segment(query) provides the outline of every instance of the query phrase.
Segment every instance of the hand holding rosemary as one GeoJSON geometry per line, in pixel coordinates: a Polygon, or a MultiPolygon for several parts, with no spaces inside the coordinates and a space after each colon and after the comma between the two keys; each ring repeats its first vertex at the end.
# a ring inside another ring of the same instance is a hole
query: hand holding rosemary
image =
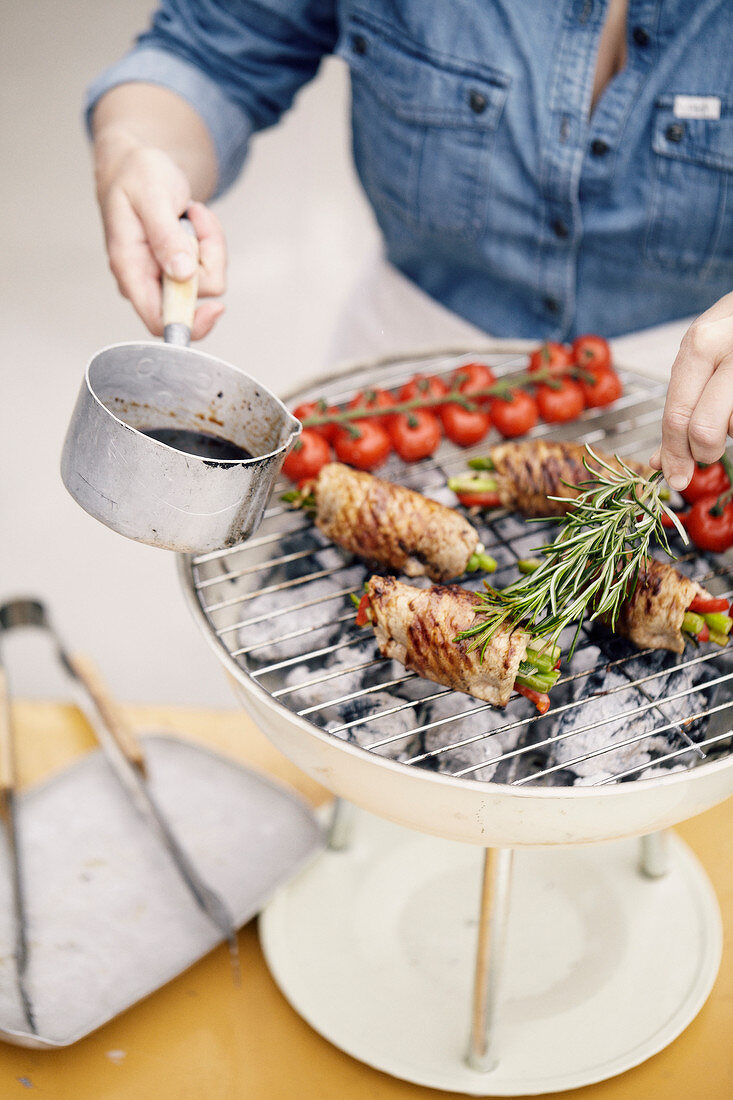
{"type": "Polygon", "coordinates": [[[590,619],[603,618],[613,629],[622,607],[635,588],[640,573],[647,567],[651,539],[656,538],[668,555],[672,556],[662,518],[667,514],[686,543],[687,538],[682,526],[662,498],[661,474],[655,473],[647,480],[616,457],[617,469],[587,447],[589,458],[583,460],[592,478],[574,487],[581,491],[570,510],[558,520],[562,528],[553,542],[538,549],[542,556],[536,567],[501,592],[487,585],[477,612],[475,625],[458,635],[483,653],[494,635],[505,623],[523,624],[536,639],[546,638],[548,646],[556,645],[561,633],[574,623],[576,628],[569,656],[574,652],[583,619],[590,610],[590,619]]]}

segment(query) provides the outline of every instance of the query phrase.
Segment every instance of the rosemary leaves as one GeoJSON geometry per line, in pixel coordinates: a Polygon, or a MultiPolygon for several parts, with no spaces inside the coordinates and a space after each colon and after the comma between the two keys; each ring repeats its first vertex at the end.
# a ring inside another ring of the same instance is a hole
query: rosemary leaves
{"type": "Polygon", "coordinates": [[[457,637],[469,640],[471,649],[480,647],[482,655],[497,630],[506,622],[524,625],[537,639],[545,637],[553,645],[568,626],[576,625],[569,656],[574,652],[583,618],[590,612],[590,619],[602,618],[614,627],[624,601],[633,592],[640,572],[644,569],[652,540],[657,539],[667,554],[673,558],[661,517],[668,514],[686,543],[686,533],[674,514],[663,504],[660,472],[647,480],[617,457],[621,470],[616,470],[586,446],[593,468],[583,459],[591,478],[573,487],[581,491],[568,513],[558,519],[562,529],[551,544],[536,548],[542,559],[537,567],[502,591],[487,586],[473,626],[457,637]]]}

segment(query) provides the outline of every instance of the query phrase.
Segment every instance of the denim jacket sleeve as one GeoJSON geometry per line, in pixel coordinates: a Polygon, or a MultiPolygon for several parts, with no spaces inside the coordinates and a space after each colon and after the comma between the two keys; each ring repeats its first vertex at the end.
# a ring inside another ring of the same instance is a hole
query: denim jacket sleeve
{"type": "Polygon", "coordinates": [[[314,76],[324,55],[332,51],[337,37],[336,0],[236,0],[162,0],[148,31],[140,35],[133,50],[97,78],[87,91],[85,110],[88,128],[95,103],[108,90],[121,83],[141,81],[163,85],[191,102],[211,132],[219,164],[217,196],[230,186],[242,167],[251,133],[275,123],[291,104],[298,90],[314,76]]]}

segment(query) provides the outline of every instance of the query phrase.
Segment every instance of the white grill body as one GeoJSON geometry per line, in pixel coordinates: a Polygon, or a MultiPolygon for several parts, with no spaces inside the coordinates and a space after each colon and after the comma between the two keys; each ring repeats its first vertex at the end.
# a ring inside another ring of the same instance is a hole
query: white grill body
{"type": "MultiPolygon", "coordinates": [[[[578,652],[553,691],[551,710],[542,718],[519,696],[502,711],[414,676],[379,656],[371,631],[356,629],[350,593],[359,592],[370,568],[330,545],[307,518],[278,502],[284,484],[275,491],[261,528],[247,543],[225,552],[180,559],[181,578],[195,616],[234,681],[242,703],[273,743],[306,772],[336,794],[394,822],[439,836],[480,845],[506,847],[579,844],[652,832],[698,814],[726,798],[733,790],[731,739],[733,661],[714,645],[682,655],[639,652],[601,628],[584,628],[578,652]]],[[[610,410],[589,410],[571,425],[539,425],[533,435],[578,441],[644,461],[657,441],[665,390],[662,384],[622,371],[625,394],[610,410]]],[[[522,371],[525,347],[503,347],[370,364],[298,394],[297,401],[320,396],[340,404],[367,386],[395,389],[416,371],[444,375],[478,356],[500,374],[522,371]]],[[[517,576],[515,562],[554,534],[554,527],[527,523],[502,511],[491,518],[471,517],[488,552],[500,562],[491,582],[502,588],[517,576]]],[[[480,446],[464,451],[445,441],[432,459],[406,467],[393,456],[379,474],[453,505],[446,478],[464,470],[467,458],[485,452],[496,438],[493,432],[480,446]]],[[[731,561],[720,557],[706,560],[681,548],[679,567],[717,595],[729,592],[731,561]]],[[[480,589],[481,576],[460,581],[480,589]]]]}

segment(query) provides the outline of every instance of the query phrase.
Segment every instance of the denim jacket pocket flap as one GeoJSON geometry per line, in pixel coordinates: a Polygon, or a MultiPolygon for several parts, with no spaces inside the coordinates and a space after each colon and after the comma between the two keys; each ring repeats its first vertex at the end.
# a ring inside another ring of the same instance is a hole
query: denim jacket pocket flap
{"type": "Polygon", "coordinates": [[[652,145],[654,152],[662,156],[722,171],[733,172],[733,98],[717,97],[720,101],[720,115],[719,119],[679,118],[674,113],[674,97],[666,96],[657,100],[653,124],[652,145]]]}
{"type": "Polygon", "coordinates": [[[354,13],[336,51],[348,64],[353,78],[362,80],[368,84],[373,95],[399,118],[417,125],[484,130],[494,130],[499,122],[508,92],[510,77],[489,67],[437,54],[405,39],[365,15],[354,13]]]}

